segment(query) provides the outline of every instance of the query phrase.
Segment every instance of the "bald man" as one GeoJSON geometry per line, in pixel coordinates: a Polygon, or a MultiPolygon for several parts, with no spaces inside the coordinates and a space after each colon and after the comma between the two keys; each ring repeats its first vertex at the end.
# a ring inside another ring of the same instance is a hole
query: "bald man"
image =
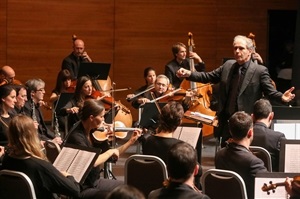
{"type": "Polygon", "coordinates": [[[63,60],[61,69],[68,69],[70,72],[72,76],[72,79],[77,79],[78,73],[79,71],[80,63],[87,62],[92,62],[92,59],[90,58],[85,50],[85,48],[83,40],[79,39],[76,39],[73,43],[73,52],[69,55],[63,60]]]}
{"type": "Polygon", "coordinates": [[[15,72],[12,67],[11,67],[7,65],[6,65],[2,67],[0,71],[0,85],[9,84],[13,83],[15,76],[15,72]]]}

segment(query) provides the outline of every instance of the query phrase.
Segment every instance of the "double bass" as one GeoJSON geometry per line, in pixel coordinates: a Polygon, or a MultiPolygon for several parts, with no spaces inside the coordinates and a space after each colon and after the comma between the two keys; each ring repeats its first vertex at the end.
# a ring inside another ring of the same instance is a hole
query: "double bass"
{"type": "MultiPolygon", "coordinates": [[[[194,95],[191,100],[190,105],[189,111],[192,112],[197,112],[210,116],[215,116],[216,112],[211,110],[210,107],[210,101],[212,94],[212,85],[210,84],[205,84],[197,82],[188,81],[184,79],[180,86],[182,88],[186,90],[190,90],[194,92],[194,95]]],[[[203,126],[202,128],[203,136],[204,137],[209,136],[213,134],[214,128],[214,126],[203,123],[202,122],[203,126]]],[[[189,52],[193,52],[193,49],[195,46],[193,39],[193,35],[190,31],[187,36],[189,37],[188,42],[189,52]]],[[[189,59],[190,69],[192,72],[195,71],[194,61],[193,59],[189,59]]],[[[185,118],[183,122],[190,123],[191,121],[185,118]]]]}

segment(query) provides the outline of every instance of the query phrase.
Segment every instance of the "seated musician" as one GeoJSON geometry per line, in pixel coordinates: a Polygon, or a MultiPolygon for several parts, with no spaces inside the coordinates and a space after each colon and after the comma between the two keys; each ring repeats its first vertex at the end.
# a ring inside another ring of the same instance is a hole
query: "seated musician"
{"type": "MultiPolygon", "coordinates": [[[[140,105],[140,106],[151,101],[152,100],[156,100],[154,99],[164,96],[166,97],[160,100],[165,102],[173,100],[173,96],[175,96],[172,94],[173,88],[170,88],[169,90],[170,85],[169,78],[162,74],[157,76],[155,81],[154,84],[154,89],[150,91],[145,93],[144,97],[139,97],[142,98],[140,105]]],[[[193,94],[191,91],[187,91],[184,93],[185,97],[182,97],[182,104],[184,108],[184,110],[187,110],[189,107],[189,103],[193,94]]]]}
{"type": "Polygon", "coordinates": [[[45,83],[43,80],[39,79],[30,79],[24,84],[27,88],[27,94],[28,100],[29,101],[25,102],[24,108],[24,112],[27,116],[32,117],[33,121],[34,120],[38,130],[39,136],[42,142],[43,141],[51,140],[54,142],[58,144],[59,144],[63,143],[61,137],[55,135],[47,126],[44,120],[42,110],[41,112],[40,106],[44,106],[44,102],[43,100],[45,93],[45,83]]]}
{"type": "MultiPolygon", "coordinates": [[[[53,193],[62,194],[76,198],[78,198],[80,191],[80,185],[75,181],[74,177],[69,174],[65,171],[58,171],[47,159],[38,138],[33,120],[27,116],[23,115],[17,115],[11,120],[9,127],[9,144],[3,159],[2,169],[14,170],[25,173],[31,180],[34,187],[34,191],[36,195],[36,198],[43,199],[53,199],[54,197],[53,193]]],[[[0,146],[0,157],[3,150],[0,146]]],[[[13,185],[17,188],[18,184],[13,185]]]]}
{"type": "Polygon", "coordinates": [[[4,66],[0,69],[0,85],[8,84],[12,84],[14,81],[15,76],[15,72],[12,67],[6,65],[4,66]]]}
{"type": "Polygon", "coordinates": [[[92,62],[92,60],[89,56],[85,50],[85,46],[83,40],[79,39],[78,39],[74,34],[72,38],[73,42],[73,49],[72,53],[65,58],[63,59],[61,70],[66,69],[70,71],[72,78],[73,79],[77,79],[78,74],[80,65],[80,63],[87,62],[92,62]]]}
{"type": "MultiPolygon", "coordinates": [[[[86,147],[97,147],[98,143],[94,138],[92,134],[95,129],[99,128],[104,126],[104,121],[105,109],[101,101],[94,99],[88,99],[84,101],[80,116],[80,121],[76,123],[66,139],[66,143],[78,145],[86,147]]],[[[110,149],[99,155],[95,163],[93,168],[88,175],[88,176],[83,184],[83,189],[81,193],[81,198],[99,198],[97,199],[105,198],[106,195],[116,187],[124,183],[117,180],[104,179],[100,179],[100,164],[106,162],[110,157],[118,158],[120,154],[126,151],[138,138],[141,134],[141,130],[135,130],[132,135],[130,139],[124,144],[118,148],[110,149]]]]}
{"type": "Polygon", "coordinates": [[[136,90],[134,94],[129,94],[127,95],[127,99],[129,102],[131,98],[133,98],[131,104],[134,108],[138,109],[140,105],[144,101],[146,92],[143,93],[142,92],[154,86],[154,83],[156,79],[156,74],[155,70],[151,67],[148,67],[144,69],[144,78],[146,82],[146,84],[145,85],[136,90]],[[133,96],[140,94],[138,93],[142,93],[141,95],[135,97],[133,96]]]}
{"type": "Polygon", "coordinates": [[[300,182],[298,178],[299,178],[299,176],[295,176],[297,177],[294,177],[294,179],[291,179],[287,177],[285,181],[285,188],[290,197],[288,198],[293,199],[299,199],[300,197],[300,182]]]}

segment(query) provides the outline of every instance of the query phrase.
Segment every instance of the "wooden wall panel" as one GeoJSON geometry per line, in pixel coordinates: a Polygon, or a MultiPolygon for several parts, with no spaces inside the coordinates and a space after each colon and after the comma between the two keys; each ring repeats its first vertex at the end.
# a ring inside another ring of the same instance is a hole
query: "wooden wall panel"
{"type": "MultiPolygon", "coordinates": [[[[0,27],[2,31],[0,38],[0,63],[13,66],[17,74],[17,78],[23,81],[33,77],[38,77],[45,80],[47,94],[45,98],[47,100],[51,91],[54,87],[56,76],[60,68],[62,59],[72,51],[71,35],[75,34],[85,41],[86,49],[94,61],[113,63],[110,75],[117,88],[132,87],[132,91],[145,83],[142,74],[145,67],[152,66],[156,68],[158,74],[163,73],[165,64],[172,59],[171,47],[173,43],[180,41],[186,44],[188,31],[193,33],[196,46],[195,50],[206,62],[208,72],[220,65],[223,57],[232,57],[232,40],[235,35],[240,34],[246,35],[252,31],[256,36],[257,50],[266,60],[268,41],[268,21],[267,10],[272,9],[297,9],[299,1],[295,0],[267,0],[263,1],[229,0],[225,1],[217,0],[189,0],[185,1],[177,0],[170,1],[154,0],[87,0],[83,1],[77,0],[70,1],[46,0],[42,1],[22,0],[0,0],[0,27]]],[[[122,103],[131,108],[129,104],[125,101],[125,97],[128,92],[115,92],[115,98],[120,99],[122,103]]],[[[137,119],[137,111],[132,109],[134,119],[137,119]]],[[[48,120],[50,114],[46,113],[48,120]]]]}

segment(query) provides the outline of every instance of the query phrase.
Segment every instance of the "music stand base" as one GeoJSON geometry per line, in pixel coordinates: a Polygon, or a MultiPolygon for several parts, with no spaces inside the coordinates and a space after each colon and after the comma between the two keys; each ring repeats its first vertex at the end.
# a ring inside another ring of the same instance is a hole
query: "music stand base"
{"type": "Polygon", "coordinates": [[[112,163],[110,162],[105,162],[104,164],[104,168],[100,170],[102,171],[100,172],[104,172],[104,178],[107,179],[111,179],[116,180],[116,178],[113,173],[112,170],[112,163]]]}

